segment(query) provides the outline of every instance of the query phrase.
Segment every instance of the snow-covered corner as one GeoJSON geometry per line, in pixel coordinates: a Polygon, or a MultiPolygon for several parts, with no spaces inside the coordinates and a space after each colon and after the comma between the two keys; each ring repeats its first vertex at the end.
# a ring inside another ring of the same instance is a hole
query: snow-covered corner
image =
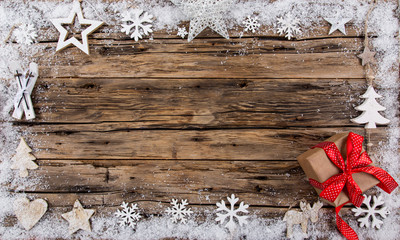
{"type": "MultiPolygon", "coordinates": [[[[13,99],[17,91],[13,74],[10,70],[10,62],[17,62],[25,69],[47,47],[43,40],[54,37],[55,31],[47,19],[63,17],[70,11],[72,0],[60,2],[28,1],[0,1],[0,80],[0,236],[5,239],[26,238],[68,238],[68,224],[53,213],[47,214],[29,233],[17,225],[8,228],[3,224],[6,218],[13,215],[12,206],[14,195],[8,191],[10,185],[18,190],[40,183],[40,176],[34,175],[25,180],[18,177],[18,172],[11,170],[11,159],[18,145],[20,136],[25,134],[10,122],[13,108],[13,99]],[[15,33],[9,31],[13,28],[17,29],[15,33]],[[50,29],[43,33],[40,29],[50,29]],[[21,32],[29,29],[28,33],[21,32]]],[[[398,96],[400,89],[399,74],[399,42],[397,38],[399,27],[398,21],[394,14],[396,3],[380,1],[372,13],[369,28],[377,36],[371,39],[372,47],[377,53],[377,72],[375,84],[383,97],[378,101],[387,108],[383,115],[391,121],[388,128],[388,139],[379,144],[380,153],[376,160],[378,165],[389,172],[400,183],[400,168],[399,141],[400,137],[398,96]]],[[[256,13],[258,23],[272,29],[276,24],[279,17],[292,16],[299,19],[297,25],[302,28],[293,32],[292,38],[313,36],[314,32],[324,21],[323,17],[332,17],[338,15],[342,17],[352,17],[351,26],[361,33],[363,29],[364,18],[369,7],[366,1],[352,0],[347,1],[321,0],[283,0],[270,2],[263,0],[238,1],[235,6],[229,9],[226,20],[228,30],[238,26],[243,26],[243,20],[256,13]]],[[[225,228],[215,223],[216,211],[204,212],[207,217],[204,222],[197,222],[191,218],[187,220],[187,224],[173,224],[168,216],[142,219],[135,224],[135,231],[129,228],[121,228],[116,217],[111,212],[109,215],[95,214],[92,219],[92,232],[79,232],[73,237],[85,239],[100,238],[127,239],[131,238],[144,239],[155,239],[169,237],[197,239],[227,239],[232,236],[225,228]]],[[[121,32],[121,24],[122,10],[132,7],[139,7],[153,16],[152,26],[154,31],[166,30],[175,36],[180,22],[190,20],[175,5],[168,1],[162,2],[155,0],[140,0],[135,3],[125,0],[110,3],[98,0],[94,1],[83,1],[82,6],[85,17],[106,22],[108,34],[121,32]]],[[[391,195],[381,193],[391,214],[386,218],[379,231],[369,231],[357,227],[357,223],[350,224],[359,234],[360,238],[385,239],[396,239],[399,233],[400,215],[397,210],[400,206],[400,193],[398,189],[391,195]]],[[[238,228],[237,236],[246,236],[246,239],[279,239],[284,236],[286,228],[282,218],[264,219],[250,216],[245,227],[238,228]]],[[[339,238],[338,232],[329,233],[324,230],[324,224],[312,226],[311,234],[316,237],[327,238],[339,238]]],[[[332,216],[324,216],[320,222],[325,221],[325,224],[333,224],[332,216]]],[[[28,144],[39,145],[44,143],[30,143],[28,134],[28,144]]],[[[294,239],[303,239],[302,235],[297,235],[294,239]]],[[[251,206],[247,210],[252,214],[251,206]]]]}

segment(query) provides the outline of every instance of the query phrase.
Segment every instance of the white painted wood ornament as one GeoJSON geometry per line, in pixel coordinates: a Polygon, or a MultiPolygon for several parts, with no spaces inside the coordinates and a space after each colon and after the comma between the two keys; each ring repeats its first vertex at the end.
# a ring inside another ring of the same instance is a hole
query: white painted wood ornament
{"type": "Polygon", "coordinates": [[[373,205],[371,201],[371,196],[368,196],[364,195],[365,198],[362,204],[366,206],[366,208],[362,208],[362,206],[355,208],[352,209],[356,216],[362,216],[356,220],[360,223],[360,227],[373,228],[380,229],[380,228],[383,223],[383,221],[378,218],[379,214],[383,220],[384,219],[390,214],[388,208],[383,206],[384,204],[383,198],[381,195],[377,197],[378,196],[373,196],[373,205]]]}
{"type": "Polygon", "coordinates": [[[16,199],[13,204],[14,212],[18,220],[21,224],[27,231],[31,229],[40,220],[47,210],[48,205],[46,201],[42,199],[37,199],[33,201],[31,201],[25,197],[21,197],[21,198],[16,199]]]}
{"type": "Polygon", "coordinates": [[[236,198],[234,194],[232,194],[231,197],[227,197],[228,200],[230,204],[230,208],[226,207],[224,199],[220,201],[222,202],[217,202],[216,204],[218,208],[217,209],[217,216],[216,221],[222,224],[224,223],[226,219],[228,220],[226,224],[225,225],[226,228],[228,228],[231,234],[235,233],[236,229],[237,229],[237,225],[234,220],[235,219],[236,219],[240,227],[241,227],[247,224],[247,218],[250,216],[245,216],[248,212],[247,208],[250,206],[248,204],[244,204],[244,202],[240,202],[239,207],[235,209],[235,205],[239,200],[239,198],[236,198]]]}
{"type": "Polygon", "coordinates": [[[73,207],[72,211],[62,214],[62,217],[69,222],[69,234],[71,235],[80,229],[91,232],[91,226],[89,220],[94,213],[95,213],[95,209],[84,209],[79,201],[80,200],[76,200],[73,207]]]}
{"type": "Polygon", "coordinates": [[[382,96],[376,93],[373,87],[370,85],[365,93],[361,96],[360,97],[366,99],[363,104],[362,104],[354,109],[359,111],[363,111],[363,113],[359,116],[356,118],[350,120],[353,122],[359,124],[366,124],[364,128],[376,128],[376,124],[384,125],[390,123],[390,120],[385,118],[384,117],[380,115],[379,111],[383,111],[387,109],[386,108],[379,104],[375,99],[377,98],[381,98],[382,96]]]}
{"type": "Polygon", "coordinates": [[[22,137],[21,137],[19,146],[18,146],[16,150],[16,154],[11,159],[13,162],[11,166],[11,169],[15,170],[19,170],[19,176],[22,177],[27,177],[29,173],[28,174],[28,169],[30,170],[39,168],[38,167],[38,165],[34,162],[32,161],[36,160],[36,157],[31,154],[32,150],[27,144],[24,138],[22,137]]]}
{"type": "Polygon", "coordinates": [[[70,45],[74,45],[84,52],[89,55],[89,51],[88,36],[102,26],[103,22],[94,20],[85,19],[83,16],[82,9],[79,1],[75,0],[73,4],[72,10],[67,18],[52,19],[50,20],[56,28],[60,33],[56,51],[62,50],[70,45]],[[78,39],[74,37],[67,39],[68,32],[66,28],[62,26],[67,24],[71,25],[75,24],[76,16],[80,25],[90,25],[85,30],[81,32],[82,38],[82,44],[78,39]]]}
{"type": "Polygon", "coordinates": [[[308,203],[304,202],[300,202],[300,207],[302,211],[302,212],[295,210],[288,210],[284,216],[283,221],[286,221],[287,227],[287,237],[290,238],[293,236],[293,225],[296,224],[301,224],[301,226],[303,233],[307,234],[308,221],[309,219],[314,223],[318,221],[318,214],[320,209],[322,208],[323,204],[323,203],[319,201],[315,203],[314,203],[312,208],[308,203]]]}
{"type": "Polygon", "coordinates": [[[335,31],[338,30],[344,34],[344,35],[348,35],[346,34],[345,25],[345,24],[349,22],[352,18],[342,18],[338,16],[331,18],[324,18],[325,20],[331,24],[331,26],[330,30],[328,34],[330,35],[331,34],[335,31]]]}
{"type": "Polygon", "coordinates": [[[14,99],[14,111],[12,117],[17,119],[21,119],[24,113],[26,120],[30,120],[35,118],[35,114],[31,97],[32,92],[38,77],[39,72],[37,64],[32,62],[29,66],[29,69],[25,71],[25,73],[21,70],[16,69],[12,71],[14,72],[18,87],[17,93],[14,99]]]}

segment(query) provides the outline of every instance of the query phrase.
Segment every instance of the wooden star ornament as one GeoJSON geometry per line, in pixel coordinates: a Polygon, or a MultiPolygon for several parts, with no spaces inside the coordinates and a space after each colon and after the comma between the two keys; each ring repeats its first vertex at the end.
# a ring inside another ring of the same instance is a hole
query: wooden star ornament
{"type": "Polygon", "coordinates": [[[353,18],[341,18],[338,16],[331,18],[323,18],[332,25],[331,26],[329,33],[328,33],[329,35],[333,33],[334,31],[338,30],[344,34],[345,35],[346,35],[345,24],[351,20],[353,18]]]}
{"type": "Polygon", "coordinates": [[[50,20],[56,28],[60,33],[56,51],[62,50],[70,45],[74,45],[87,54],[89,54],[88,35],[92,33],[98,29],[104,22],[94,20],[84,19],[82,11],[79,1],[75,0],[73,4],[72,10],[67,18],[52,19],[50,20]],[[68,31],[63,25],[68,25],[74,24],[76,17],[77,17],[79,24],[84,25],[90,25],[85,30],[81,32],[82,38],[82,43],[74,37],[67,39],[68,31]]]}
{"type": "Polygon", "coordinates": [[[369,46],[365,47],[363,53],[358,55],[358,59],[359,57],[362,61],[362,66],[364,66],[369,63],[375,63],[375,59],[374,57],[376,53],[377,52],[374,52],[370,51],[369,47],[367,47],[369,46]]]}
{"type": "Polygon", "coordinates": [[[62,217],[69,222],[69,234],[71,235],[80,229],[91,232],[91,226],[89,220],[94,213],[95,213],[95,209],[84,209],[79,201],[80,200],[76,200],[73,207],[72,211],[62,214],[62,217]]]}

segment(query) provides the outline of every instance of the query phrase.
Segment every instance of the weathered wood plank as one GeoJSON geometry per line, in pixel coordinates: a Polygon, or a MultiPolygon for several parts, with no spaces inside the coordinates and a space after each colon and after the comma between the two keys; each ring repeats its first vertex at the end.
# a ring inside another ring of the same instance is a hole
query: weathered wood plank
{"type": "MultiPolygon", "coordinates": [[[[215,128],[250,127],[267,127],[282,128],[296,126],[312,126],[317,127],[326,126],[356,126],[350,119],[358,114],[353,107],[361,101],[356,96],[364,91],[365,79],[310,79],[306,81],[302,79],[150,79],[92,79],[72,78],[58,79],[40,79],[34,92],[33,99],[37,114],[37,122],[66,123],[102,123],[103,130],[109,130],[111,125],[118,125],[123,128],[154,128],[211,127],[215,128]]],[[[87,125],[82,128],[87,129],[87,125]]],[[[76,130],[81,129],[77,126],[76,130]]]]}
{"type": "MultiPolygon", "coordinates": [[[[139,78],[223,78],[342,78],[363,78],[365,73],[355,53],[339,52],[292,54],[288,53],[276,54],[253,54],[246,58],[236,53],[218,52],[193,54],[179,53],[173,54],[169,53],[135,54],[135,50],[122,52],[117,55],[108,55],[103,46],[93,49],[91,56],[80,54],[78,49],[73,48],[66,52],[55,54],[52,49],[47,50],[49,54],[43,54],[37,57],[40,67],[40,78],[71,77],[98,78],[120,77],[139,78]]],[[[117,46],[112,46],[110,51],[114,54],[121,50],[117,46]]]]}
{"type": "Polygon", "coordinates": [[[32,135],[26,137],[34,150],[35,156],[41,159],[158,159],[186,159],[193,160],[200,159],[241,160],[245,159],[250,160],[295,160],[297,156],[309,148],[338,132],[351,131],[364,135],[364,128],[301,128],[279,129],[235,129],[225,130],[221,129],[201,130],[161,130],[117,129],[109,131],[99,131],[93,130],[77,132],[73,128],[69,131],[53,132],[44,132],[43,129],[37,132],[31,131],[32,135]]]}

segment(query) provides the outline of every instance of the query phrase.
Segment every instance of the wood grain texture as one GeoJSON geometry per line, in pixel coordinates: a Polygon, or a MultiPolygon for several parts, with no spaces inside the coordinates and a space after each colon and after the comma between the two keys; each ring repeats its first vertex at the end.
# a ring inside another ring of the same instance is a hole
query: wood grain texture
{"type": "MultiPolygon", "coordinates": [[[[359,114],[353,107],[362,103],[358,97],[366,90],[364,70],[357,56],[362,50],[362,34],[350,25],[346,28],[348,35],[344,36],[337,32],[327,36],[330,26],[326,22],[295,41],[287,41],[269,28],[254,34],[243,33],[241,28],[230,30],[230,40],[223,39],[208,28],[190,43],[166,31],[155,31],[151,40],[147,39],[136,42],[122,33],[108,33],[114,27],[105,25],[90,37],[90,56],[73,47],[55,53],[58,34],[53,28],[43,29],[38,43],[45,49],[32,58],[40,64],[40,76],[32,95],[37,117],[34,121],[12,121],[26,136],[39,165],[39,170],[30,171],[31,177],[40,177],[41,184],[17,189],[9,187],[9,192],[16,194],[21,191],[34,198],[45,198],[48,202],[51,215],[57,216],[70,210],[75,200],[79,199],[83,205],[95,208],[100,215],[111,216],[123,201],[137,203],[145,215],[162,215],[172,198],[188,199],[191,207],[198,215],[198,219],[213,216],[216,202],[234,193],[251,206],[249,210],[257,216],[267,218],[282,218],[289,205],[297,208],[300,200],[316,201],[318,198],[295,158],[310,147],[339,132],[350,131],[365,135],[364,127],[348,121],[359,114]]],[[[373,132],[374,147],[384,143],[386,139],[386,128],[382,127],[373,132]]],[[[333,210],[327,207],[322,210],[326,215],[326,226],[334,231],[333,210]]],[[[12,227],[17,223],[10,216],[5,223],[12,227]]],[[[378,153],[373,146],[370,153],[374,159],[378,153]]],[[[346,208],[344,216],[351,212],[346,208]]]]}

